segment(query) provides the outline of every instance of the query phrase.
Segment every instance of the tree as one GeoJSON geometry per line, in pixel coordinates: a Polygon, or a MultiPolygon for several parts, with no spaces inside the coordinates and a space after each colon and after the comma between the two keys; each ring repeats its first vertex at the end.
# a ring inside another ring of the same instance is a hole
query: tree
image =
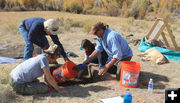
{"type": "Polygon", "coordinates": [[[39,4],[38,0],[18,0],[20,4],[26,8],[31,8],[36,9],[38,6],[38,2],[39,4]]]}
{"type": "Polygon", "coordinates": [[[2,10],[5,6],[5,0],[0,0],[0,7],[2,10]]]}
{"type": "Polygon", "coordinates": [[[173,8],[174,4],[174,0],[171,0],[170,12],[173,12],[174,6],[173,8]]]}

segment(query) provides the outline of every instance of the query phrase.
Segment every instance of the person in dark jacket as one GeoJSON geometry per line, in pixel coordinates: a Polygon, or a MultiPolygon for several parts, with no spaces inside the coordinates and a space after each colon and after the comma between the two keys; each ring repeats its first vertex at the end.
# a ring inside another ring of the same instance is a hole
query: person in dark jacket
{"type": "Polygon", "coordinates": [[[46,50],[49,46],[48,39],[47,41],[46,35],[49,35],[54,43],[55,44],[56,44],[60,47],[61,51],[61,55],[62,55],[65,61],[70,61],[66,55],[66,54],[62,45],[59,40],[57,35],[58,31],[58,24],[56,20],[52,19],[45,20],[44,18],[40,17],[32,17],[30,18],[24,19],[19,25],[19,31],[25,42],[24,55],[24,59],[26,60],[32,57],[33,56],[33,52],[34,48],[33,44],[35,44],[40,47],[44,50],[46,50]]]}

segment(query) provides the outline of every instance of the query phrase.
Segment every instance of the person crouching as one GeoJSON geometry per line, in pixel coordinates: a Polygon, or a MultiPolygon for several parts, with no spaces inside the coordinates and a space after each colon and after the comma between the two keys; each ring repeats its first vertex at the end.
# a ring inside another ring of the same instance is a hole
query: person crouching
{"type": "Polygon", "coordinates": [[[59,87],[56,82],[53,78],[50,72],[49,67],[49,63],[51,63],[55,62],[58,57],[59,57],[60,53],[60,49],[57,44],[53,44],[46,50],[44,50],[45,54],[41,54],[35,57],[29,59],[20,64],[14,69],[11,71],[10,76],[11,80],[10,83],[14,91],[15,91],[20,94],[30,95],[35,94],[39,94],[48,92],[48,85],[47,85],[43,82],[39,82],[37,78],[43,75],[44,73],[44,76],[47,81],[56,91],[60,93],[64,92],[63,89],[59,88],[59,87]]]}

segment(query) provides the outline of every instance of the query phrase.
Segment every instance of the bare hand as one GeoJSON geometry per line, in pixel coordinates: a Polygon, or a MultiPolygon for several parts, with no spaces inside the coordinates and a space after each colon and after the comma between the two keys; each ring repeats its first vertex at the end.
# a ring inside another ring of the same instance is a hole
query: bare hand
{"type": "Polygon", "coordinates": [[[99,70],[98,75],[104,75],[107,71],[108,70],[105,66],[103,67],[99,70]]]}

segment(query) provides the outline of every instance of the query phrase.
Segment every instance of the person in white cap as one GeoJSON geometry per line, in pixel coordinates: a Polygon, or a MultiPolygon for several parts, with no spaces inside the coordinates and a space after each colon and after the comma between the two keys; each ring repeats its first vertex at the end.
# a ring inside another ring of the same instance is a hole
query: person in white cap
{"type": "Polygon", "coordinates": [[[58,24],[56,20],[52,19],[45,20],[44,18],[40,17],[32,17],[30,18],[24,19],[19,25],[19,30],[20,34],[23,38],[25,42],[24,55],[24,59],[26,60],[32,57],[33,56],[33,52],[34,48],[33,44],[35,44],[40,47],[44,50],[46,50],[49,46],[48,39],[47,41],[46,35],[49,35],[54,43],[55,44],[57,44],[61,49],[61,54],[64,58],[65,62],[70,60],[67,57],[63,47],[59,40],[57,35],[58,31],[58,24]]]}

